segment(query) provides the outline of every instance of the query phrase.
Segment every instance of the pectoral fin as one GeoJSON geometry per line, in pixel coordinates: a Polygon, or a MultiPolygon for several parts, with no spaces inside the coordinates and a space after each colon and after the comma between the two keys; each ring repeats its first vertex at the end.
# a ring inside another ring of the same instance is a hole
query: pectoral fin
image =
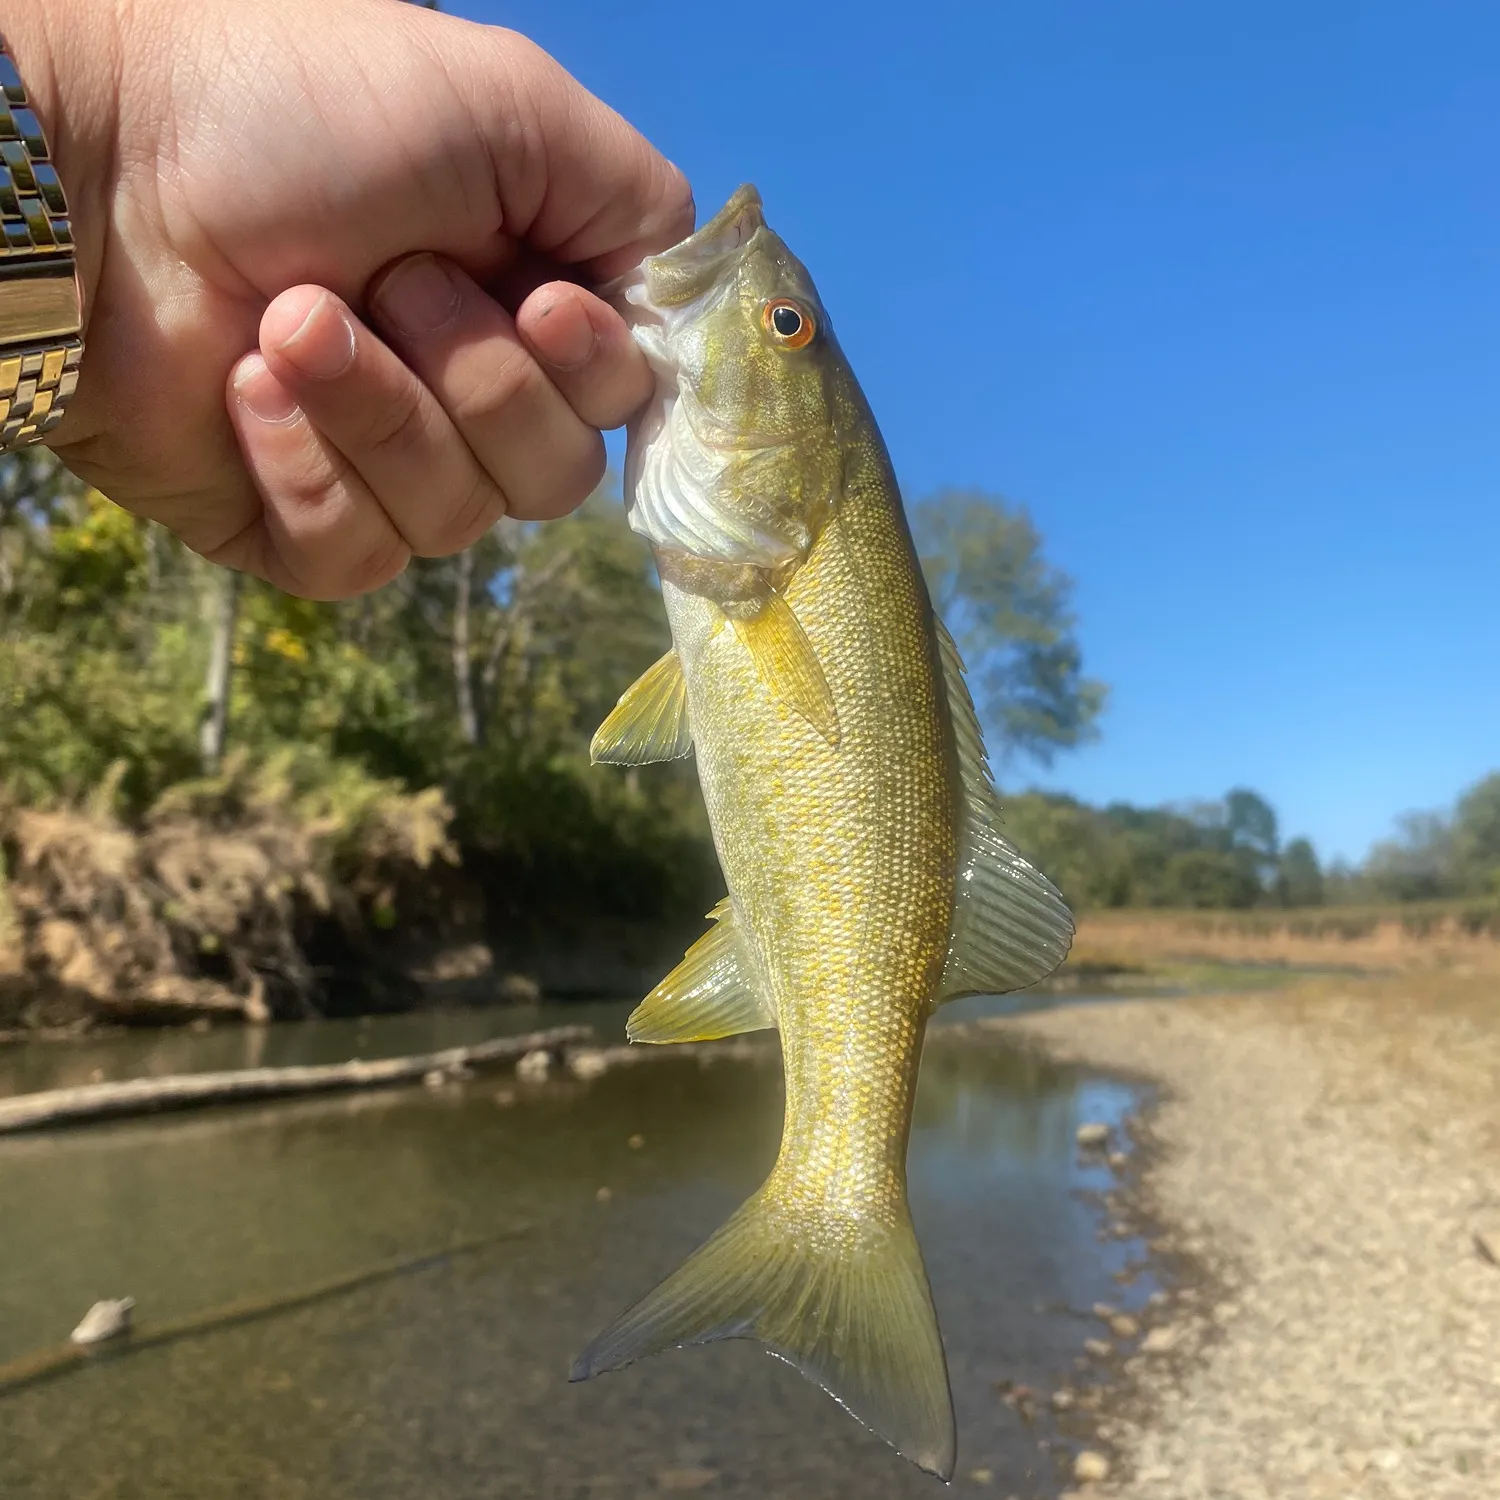
{"type": "Polygon", "coordinates": [[[728,897],[709,914],[715,925],[689,949],[682,962],[637,1007],[627,1022],[627,1035],[632,1042],[665,1043],[714,1039],[777,1026],[775,1015],[754,982],[752,965],[732,911],[728,897]]]}
{"type": "Polygon", "coordinates": [[[937,627],[962,782],[955,908],[948,959],[935,1003],[967,994],[1003,994],[1037,982],[1059,967],[1069,951],[1074,931],[1073,918],[1060,892],[1001,835],[1000,805],[990,775],[977,715],[965,681],[961,655],[946,628],[939,621],[937,627]]]}
{"type": "Polygon", "coordinates": [[[812,646],[790,606],[782,596],[774,592],[768,595],[759,613],[753,617],[732,619],[736,635],[750,652],[760,679],[772,695],[804,717],[832,747],[839,743],[840,733],[836,709],[824,671],[812,646]]]}
{"type": "Polygon", "coordinates": [[[624,694],[594,736],[590,749],[592,762],[637,765],[680,758],[688,754],[693,746],[687,712],[685,683],[677,652],[671,649],[649,668],[624,694]]]}

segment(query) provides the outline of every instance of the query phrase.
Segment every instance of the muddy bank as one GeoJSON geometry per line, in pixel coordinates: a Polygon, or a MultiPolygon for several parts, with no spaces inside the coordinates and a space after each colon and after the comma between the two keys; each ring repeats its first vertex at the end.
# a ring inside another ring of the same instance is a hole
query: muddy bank
{"type": "Polygon", "coordinates": [[[1153,1247],[1188,1273],[1152,1328],[1128,1350],[1096,1436],[1109,1462],[1107,1476],[1078,1487],[1080,1494],[1159,1500],[1259,1500],[1288,1495],[1323,1500],[1486,1500],[1500,1492],[1500,1067],[1500,997],[1480,980],[1432,979],[1303,988],[1285,995],[1188,1001],[1125,1001],[981,1023],[1061,1059],[1136,1073],[1160,1082],[1163,1100],[1148,1120],[1144,1172],[1121,1193],[1120,1213],[1160,1224],[1153,1247]]]}

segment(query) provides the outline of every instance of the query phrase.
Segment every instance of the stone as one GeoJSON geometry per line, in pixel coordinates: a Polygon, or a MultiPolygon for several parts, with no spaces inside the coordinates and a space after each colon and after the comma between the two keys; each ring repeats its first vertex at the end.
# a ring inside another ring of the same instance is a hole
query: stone
{"type": "Polygon", "coordinates": [[[1163,1354],[1171,1351],[1177,1347],[1180,1337],[1179,1331],[1171,1327],[1163,1326],[1148,1331],[1140,1346],[1143,1353],[1152,1354],[1163,1354]]]}
{"type": "Polygon", "coordinates": [[[1109,1319],[1109,1325],[1113,1334],[1118,1338],[1127,1340],[1135,1338],[1140,1332],[1139,1324],[1135,1318],[1127,1314],[1119,1314],[1109,1319]]]}
{"type": "Polygon", "coordinates": [[[537,981],[529,976],[515,973],[505,975],[500,981],[498,989],[501,1000],[512,1005],[536,1005],[540,1003],[543,996],[542,988],[537,981]]]}
{"type": "Polygon", "coordinates": [[[598,1048],[577,1048],[567,1054],[567,1070],[576,1078],[587,1081],[603,1075],[609,1069],[609,1062],[603,1050],[598,1048]]]}
{"type": "Polygon", "coordinates": [[[642,1149],[645,1143],[644,1136],[639,1133],[635,1133],[630,1136],[627,1141],[628,1147],[633,1150],[638,1150],[642,1149]]]}
{"type": "Polygon", "coordinates": [[[686,1466],[678,1468],[671,1468],[660,1471],[657,1476],[657,1482],[660,1489],[671,1492],[687,1492],[700,1489],[712,1483],[718,1476],[718,1471],[702,1466],[686,1466]]]}
{"type": "Polygon", "coordinates": [[[1075,1394],[1070,1387],[1062,1387],[1052,1393],[1051,1404],[1055,1411],[1067,1411],[1073,1408],[1077,1402],[1075,1394]]]}
{"type": "Polygon", "coordinates": [[[1107,1322],[1118,1314],[1119,1309],[1108,1303],[1100,1301],[1093,1304],[1092,1311],[1095,1317],[1107,1322]]]}
{"type": "Polygon", "coordinates": [[[82,1345],[99,1343],[129,1333],[131,1324],[131,1314],[135,1306],[135,1299],[127,1297],[122,1299],[105,1299],[95,1303],[70,1335],[71,1342],[82,1345]]]}
{"type": "Polygon", "coordinates": [[[1110,1126],[1100,1122],[1089,1122],[1080,1125],[1076,1132],[1076,1143],[1082,1150],[1100,1151],[1108,1145],[1111,1135],[1110,1126]]]}
{"type": "Polygon", "coordinates": [[[1084,1342],[1083,1347],[1086,1353],[1096,1359],[1107,1359],[1114,1353],[1113,1346],[1107,1341],[1099,1339],[1089,1339],[1084,1342]]]}
{"type": "Polygon", "coordinates": [[[1129,1158],[1125,1153],[1116,1151],[1109,1154],[1107,1158],[1107,1163],[1111,1169],[1117,1172],[1123,1172],[1129,1164],[1129,1158]]]}
{"type": "Polygon", "coordinates": [[[1101,1482],[1109,1477],[1110,1467],[1109,1461],[1104,1455],[1092,1450],[1084,1450],[1074,1457],[1073,1476],[1079,1483],[1090,1483],[1101,1482]]]}
{"type": "Polygon", "coordinates": [[[536,1049],[523,1055],[516,1064],[516,1075],[522,1082],[535,1083],[546,1081],[550,1073],[552,1063],[551,1054],[544,1049],[536,1049]]]}

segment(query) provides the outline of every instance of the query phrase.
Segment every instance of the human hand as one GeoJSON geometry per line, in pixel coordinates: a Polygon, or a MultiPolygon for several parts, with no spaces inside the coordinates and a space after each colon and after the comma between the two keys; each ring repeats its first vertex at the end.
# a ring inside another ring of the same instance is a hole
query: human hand
{"type": "Polygon", "coordinates": [[[551,518],[578,505],[604,472],[601,429],[618,426],[650,396],[650,372],[617,313],[578,284],[615,275],[690,231],[694,212],[686,180],[644,140],[524,37],[387,0],[52,0],[6,14],[7,38],[49,137],[73,216],[85,310],[82,376],[66,417],[49,439],[67,466],[128,509],[163,522],[197,552],[308,597],[347,597],[388,582],[414,555],[444,555],[466,547],[500,517],[551,518]]]}

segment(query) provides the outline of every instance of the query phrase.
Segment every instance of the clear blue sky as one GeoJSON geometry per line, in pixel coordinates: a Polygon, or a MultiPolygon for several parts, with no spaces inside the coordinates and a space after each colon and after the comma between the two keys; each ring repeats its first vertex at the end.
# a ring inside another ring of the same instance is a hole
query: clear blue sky
{"type": "Polygon", "coordinates": [[[760,185],[773,223],[811,268],[884,430],[909,497],[949,483],[995,490],[1031,509],[1052,560],[1073,575],[1086,667],[1113,689],[1100,743],[1036,774],[1015,767],[1008,779],[1143,803],[1216,796],[1237,783],[1258,788],[1323,854],[1359,857],[1403,809],[1440,806],[1500,762],[1500,9],[1489,3],[1073,3],[806,4],[769,7],[657,0],[448,0],[447,9],[524,30],[656,141],[688,174],[707,213],[744,179],[760,185]]]}

